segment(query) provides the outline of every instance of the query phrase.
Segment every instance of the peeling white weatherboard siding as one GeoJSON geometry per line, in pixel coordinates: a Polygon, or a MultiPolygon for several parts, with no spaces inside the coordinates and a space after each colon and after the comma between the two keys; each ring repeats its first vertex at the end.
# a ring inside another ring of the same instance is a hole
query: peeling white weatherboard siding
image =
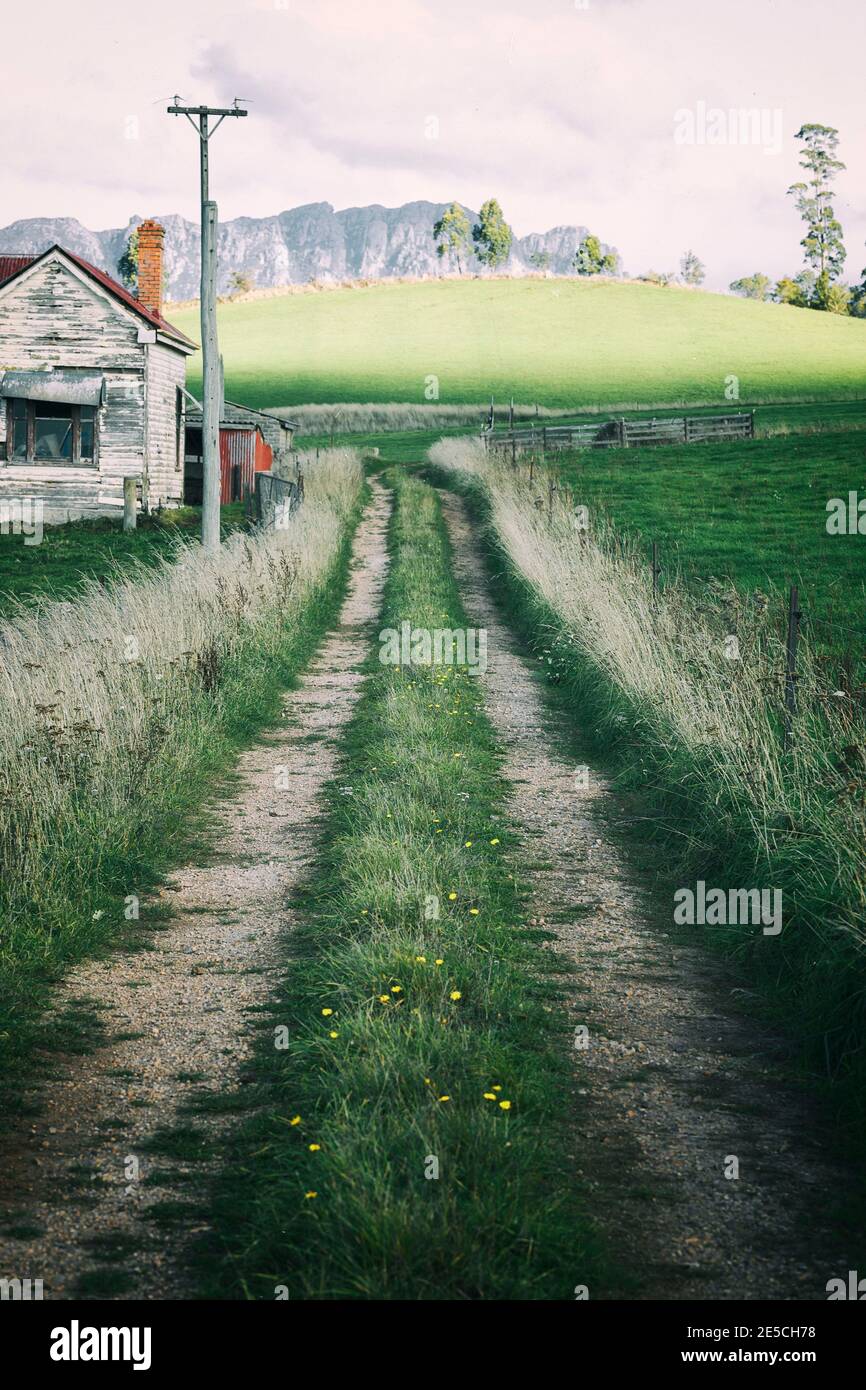
{"type": "Polygon", "coordinates": [[[12,369],[85,368],[99,370],[105,379],[104,400],[98,411],[96,462],[92,465],[22,464],[5,461],[6,412],[3,400],[0,409],[0,500],[26,496],[42,498],[48,520],[115,512],[123,506],[123,476],[141,475],[144,506],[175,505],[182,501],[183,473],[177,466],[177,387],[184,385],[186,352],[158,333],[149,331],[143,319],[60,255],[37,264],[0,289],[0,371],[12,369]]]}
{"type": "Polygon", "coordinates": [[[181,448],[178,452],[178,389],[185,386],[185,356],[159,340],[146,347],[147,444],[149,505],[176,505],[181,502],[183,490],[183,436],[181,431],[181,448]]]}

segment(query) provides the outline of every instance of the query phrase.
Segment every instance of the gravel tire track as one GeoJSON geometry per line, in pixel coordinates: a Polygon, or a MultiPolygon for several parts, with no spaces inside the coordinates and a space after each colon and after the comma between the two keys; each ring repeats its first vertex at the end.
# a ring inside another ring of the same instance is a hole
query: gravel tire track
{"type": "Polygon", "coordinates": [[[575,1052],[578,1177],[589,1190],[592,1210],[625,1277],[614,1297],[708,1300],[826,1299],[826,1281],[857,1266],[832,1211],[856,1185],[852,1174],[827,1154],[818,1108],[783,1072],[783,1044],[736,1010],[732,991],[742,980],[708,947],[660,929],[649,902],[606,827],[617,805],[609,786],[590,769],[589,788],[576,790],[574,765],[561,752],[561,729],[515,639],[497,613],[478,544],[462,500],[444,492],[443,504],[468,621],[488,631],[488,668],[484,679],[486,707],[506,752],[505,773],[515,788],[510,810],[529,852],[534,920],[550,930],[576,969],[572,1024],[589,1029],[589,1047],[575,1052]],[[739,1158],[739,1179],[724,1177],[729,1155],[739,1158]]]}
{"type": "Polygon", "coordinates": [[[30,1097],[39,1108],[37,1119],[15,1124],[0,1146],[0,1213],[14,1212],[21,1239],[0,1236],[0,1276],[43,1279],[45,1299],[75,1298],[79,1278],[106,1264],[91,1243],[109,1240],[130,1251],[119,1264],[132,1281],[117,1297],[161,1299],[191,1297],[183,1260],[188,1239],[204,1227],[192,1218],[170,1226],[146,1220],[149,1205],[201,1195],[214,1161],[184,1162],[144,1152],[154,1131],[173,1124],[192,1125],[213,1140],[230,1121],[217,1115],[184,1115],[183,1106],[203,1091],[226,1096],[240,1091],[239,1070],[251,1051],[255,1009],[265,1002],[283,963],[280,942],[293,923],[287,897],[314,861],[323,785],[334,774],[339,740],[355,705],[386,574],[390,496],[374,481],[373,498],[355,536],[349,589],[337,626],[324,641],[295,691],[285,694],[280,723],[237,760],[238,790],[215,806],[214,859],[182,868],[157,901],[171,910],[170,926],[154,936],[152,950],[87,961],[72,971],[58,991],[48,1029],[64,1007],[82,998],[97,1009],[113,1035],[121,1037],[85,1056],[59,1056],[54,1076],[30,1097]],[[194,1183],[145,1185],[145,1179],[166,1168],[195,1175],[194,1183]],[[131,1182],[124,1167],[128,1156],[138,1158],[139,1177],[131,1182]],[[91,1168],[83,1182],[79,1165],[91,1168]]]}

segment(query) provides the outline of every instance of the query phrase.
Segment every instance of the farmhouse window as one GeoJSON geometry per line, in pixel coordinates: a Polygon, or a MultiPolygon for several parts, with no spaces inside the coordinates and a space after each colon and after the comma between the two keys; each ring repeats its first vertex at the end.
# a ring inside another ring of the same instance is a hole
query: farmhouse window
{"type": "Polygon", "coordinates": [[[6,400],[7,423],[6,458],[9,463],[22,463],[86,465],[95,462],[95,406],[67,405],[51,401],[10,398],[6,400]]]}

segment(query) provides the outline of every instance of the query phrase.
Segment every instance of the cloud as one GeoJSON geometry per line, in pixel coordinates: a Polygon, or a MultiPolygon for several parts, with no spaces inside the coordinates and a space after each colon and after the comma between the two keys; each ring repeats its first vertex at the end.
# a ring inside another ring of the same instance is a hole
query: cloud
{"type": "Polygon", "coordinates": [[[212,144],[213,191],[223,217],[268,214],[295,204],[326,200],[337,206],[455,198],[471,206],[496,195],[519,234],[567,222],[587,224],[620,248],[630,269],[673,269],[688,244],[704,259],[716,286],[759,267],[775,275],[800,264],[800,227],[786,189],[798,174],[794,132],[805,119],[839,125],[848,171],[840,177],[838,203],[849,246],[849,268],[859,273],[866,222],[861,193],[866,173],[866,133],[857,63],[815,63],[814,46],[824,26],[856,53],[865,28],[860,0],[827,0],[818,16],[809,0],[734,0],[712,7],[689,0],[590,0],[587,8],[562,0],[377,0],[375,6],[338,0],[152,0],[145,11],[117,9],[101,0],[89,5],[87,26],[58,0],[49,0],[51,23],[18,7],[7,19],[0,64],[11,122],[3,152],[6,218],[69,213],[92,225],[123,225],[131,208],[174,208],[190,217],[197,208],[195,139],[185,122],[164,115],[169,94],[222,103],[237,95],[251,101],[248,121],[226,123],[212,144]],[[783,146],[777,155],[751,145],[676,145],[675,112],[702,104],[728,111],[743,107],[782,112],[783,146]],[[36,47],[49,81],[38,81],[17,56],[36,47]]]}

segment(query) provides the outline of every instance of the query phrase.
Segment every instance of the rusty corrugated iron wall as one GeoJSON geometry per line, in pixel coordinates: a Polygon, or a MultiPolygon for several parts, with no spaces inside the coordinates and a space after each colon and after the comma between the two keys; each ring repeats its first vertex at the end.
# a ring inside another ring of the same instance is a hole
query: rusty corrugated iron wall
{"type": "Polygon", "coordinates": [[[221,475],[221,504],[242,500],[254,491],[254,472],[270,470],[272,461],[272,451],[257,429],[228,429],[221,425],[219,440],[221,475]]]}

